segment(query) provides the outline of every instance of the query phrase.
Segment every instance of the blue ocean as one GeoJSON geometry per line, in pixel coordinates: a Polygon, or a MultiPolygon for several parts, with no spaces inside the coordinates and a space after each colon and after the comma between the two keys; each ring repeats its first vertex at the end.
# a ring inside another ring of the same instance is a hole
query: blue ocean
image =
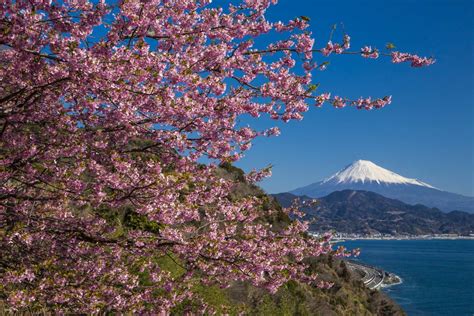
{"type": "Polygon", "coordinates": [[[383,289],[389,296],[402,306],[408,315],[425,315],[474,316],[474,240],[356,240],[342,242],[348,249],[361,248],[360,260],[364,262],[394,273],[402,278],[402,284],[396,285],[383,289]]]}

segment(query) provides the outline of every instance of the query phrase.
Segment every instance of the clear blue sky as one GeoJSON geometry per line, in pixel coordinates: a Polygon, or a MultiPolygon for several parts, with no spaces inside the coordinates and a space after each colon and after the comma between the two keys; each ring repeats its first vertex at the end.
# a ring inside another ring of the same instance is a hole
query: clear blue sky
{"type": "MultiPolygon", "coordinates": [[[[318,47],[325,44],[332,24],[343,22],[347,33],[352,37],[352,47],[357,48],[367,44],[381,48],[388,42],[393,42],[399,50],[436,57],[437,63],[431,67],[418,69],[412,68],[407,64],[391,64],[388,59],[368,60],[355,56],[335,56],[330,58],[331,64],[327,71],[317,73],[315,80],[321,83],[320,92],[328,91],[348,97],[394,95],[392,104],[379,111],[359,111],[352,109],[337,110],[327,106],[323,109],[312,108],[305,116],[304,121],[281,124],[282,136],[256,140],[253,147],[237,165],[247,170],[273,164],[273,176],[261,184],[270,193],[285,191],[320,180],[357,159],[366,159],[405,176],[420,179],[444,190],[474,196],[473,155],[474,148],[473,97],[473,2],[452,0],[436,1],[338,1],[280,0],[279,4],[271,8],[268,16],[273,20],[287,20],[303,14],[311,18],[311,28],[318,47]]],[[[256,127],[268,126],[267,122],[258,122],[256,127]]]]}

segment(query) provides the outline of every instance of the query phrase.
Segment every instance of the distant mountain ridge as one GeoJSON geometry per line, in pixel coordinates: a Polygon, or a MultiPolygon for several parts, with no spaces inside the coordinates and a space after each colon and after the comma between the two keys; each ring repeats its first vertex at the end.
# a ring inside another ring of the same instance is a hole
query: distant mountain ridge
{"type": "MultiPolygon", "coordinates": [[[[407,235],[450,234],[468,235],[474,232],[474,214],[458,211],[443,213],[439,209],[427,207],[423,205],[410,205],[397,200],[388,198],[373,192],[349,190],[332,192],[327,196],[318,199],[318,203],[313,206],[302,207],[306,219],[316,218],[316,222],[311,227],[312,231],[325,232],[333,229],[340,233],[351,233],[368,235],[373,234],[407,235]]],[[[297,196],[290,193],[281,193],[273,195],[282,206],[289,206],[297,196]]],[[[313,199],[307,196],[300,196],[300,201],[313,199]]]]}
{"type": "Polygon", "coordinates": [[[446,212],[457,210],[474,213],[474,197],[469,197],[454,193],[443,191],[422,181],[415,179],[407,178],[377,165],[370,161],[364,160],[358,160],[344,168],[335,174],[321,181],[302,187],[296,189],[288,192],[297,195],[305,195],[314,198],[322,197],[336,191],[347,190],[356,190],[371,191],[382,195],[386,197],[396,199],[409,204],[422,204],[431,207],[435,207],[446,212]]]}

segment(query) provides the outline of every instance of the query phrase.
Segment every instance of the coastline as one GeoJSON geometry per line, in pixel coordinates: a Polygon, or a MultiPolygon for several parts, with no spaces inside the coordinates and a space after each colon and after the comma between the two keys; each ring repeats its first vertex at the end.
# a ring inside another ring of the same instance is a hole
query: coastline
{"type": "Polygon", "coordinates": [[[392,240],[396,241],[411,240],[474,240],[474,237],[470,236],[445,237],[430,236],[428,237],[422,236],[418,236],[388,237],[371,237],[367,236],[367,237],[362,236],[360,237],[335,237],[330,241],[333,242],[342,242],[348,240],[392,240]]]}
{"type": "MultiPolygon", "coordinates": [[[[470,235],[468,236],[451,234],[435,235],[368,235],[350,234],[336,233],[331,237],[331,242],[342,242],[348,240],[474,240],[474,235],[470,235]]],[[[310,235],[317,238],[323,236],[323,234],[318,232],[309,232],[310,235]]]]}
{"type": "Polygon", "coordinates": [[[403,283],[403,279],[397,275],[395,275],[398,279],[399,280],[392,283],[383,284],[379,287],[382,288],[388,288],[392,286],[399,285],[403,283]]]}
{"type": "Polygon", "coordinates": [[[393,273],[377,267],[359,261],[351,260],[345,260],[345,262],[348,268],[354,275],[358,275],[365,286],[372,290],[386,288],[403,283],[403,281],[401,277],[393,273]]]}

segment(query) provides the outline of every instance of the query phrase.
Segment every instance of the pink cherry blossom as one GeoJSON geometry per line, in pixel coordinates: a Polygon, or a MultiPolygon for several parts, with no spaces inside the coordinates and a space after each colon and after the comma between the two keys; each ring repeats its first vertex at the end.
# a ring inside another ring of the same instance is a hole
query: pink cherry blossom
{"type": "MultiPolygon", "coordinates": [[[[306,18],[274,23],[266,19],[266,12],[277,2],[273,0],[243,0],[237,5],[213,6],[210,0],[132,0],[112,2],[83,0],[5,0],[0,5],[0,62],[0,134],[2,145],[0,160],[0,221],[2,228],[0,243],[2,262],[0,296],[5,297],[6,311],[23,313],[40,306],[56,314],[166,314],[181,301],[190,300],[202,306],[203,314],[210,309],[193,289],[197,281],[225,287],[235,281],[245,281],[273,292],[290,279],[322,287],[331,286],[316,275],[308,275],[305,258],[323,254],[348,255],[344,249],[332,250],[329,233],[321,239],[307,238],[308,222],[297,220],[276,231],[266,219],[280,209],[251,194],[236,194],[242,186],[250,186],[271,173],[270,167],[244,175],[223,171],[230,163],[243,157],[257,137],[279,135],[277,127],[259,130],[251,126],[242,126],[241,119],[267,117],[280,121],[302,120],[311,103],[319,107],[326,101],[338,108],[350,105],[363,109],[381,108],[391,102],[391,97],[350,99],[319,92],[312,71],[327,67],[327,62],[316,60],[332,54],[360,54],[374,59],[379,53],[369,47],[361,52],[350,52],[350,37],[345,35],[340,44],[329,41],[323,49],[315,48],[306,18]],[[270,44],[264,35],[277,30],[279,38],[270,44]],[[179,273],[170,273],[163,261],[174,265],[179,273]]],[[[411,62],[414,67],[431,65],[435,60],[393,51],[392,62],[411,62]]]]}
{"type": "Polygon", "coordinates": [[[333,101],[332,102],[333,106],[337,108],[342,108],[346,106],[346,100],[338,96],[335,96],[333,101]]]}
{"type": "Polygon", "coordinates": [[[412,67],[420,67],[427,66],[431,65],[435,63],[435,59],[426,57],[420,57],[417,55],[407,53],[403,53],[396,51],[395,51],[391,53],[392,58],[392,62],[395,63],[410,62],[412,67]]]}
{"type": "Polygon", "coordinates": [[[366,46],[361,49],[361,51],[362,57],[375,59],[379,57],[379,53],[377,49],[372,49],[372,47],[368,46],[366,46]]]}
{"type": "Polygon", "coordinates": [[[333,45],[332,41],[329,41],[325,47],[321,49],[321,53],[325,56],[329,56],[334,50],[334,43],[333,45]]]}

